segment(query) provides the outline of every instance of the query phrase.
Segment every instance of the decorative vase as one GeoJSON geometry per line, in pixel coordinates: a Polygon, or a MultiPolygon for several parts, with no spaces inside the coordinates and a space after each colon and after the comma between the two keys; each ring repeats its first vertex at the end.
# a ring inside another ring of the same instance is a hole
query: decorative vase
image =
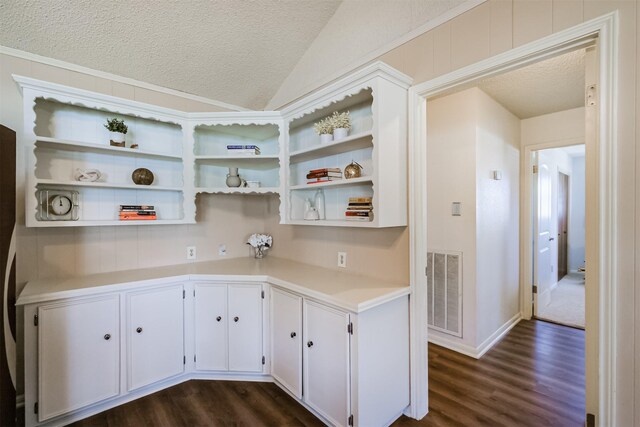
{"type": "Polygon", "coordinates": [[[125,147],[125,134],[120,132],[110,132],[110,145],[113,146],[121,147],[125,147]]]}
{"type": "Polygon", "coordinates": [[[331,134],[320,134],[320,140],[321,144],[323,144],[330,143],[333,139],[333,135],[331,134]]]}
{"type": "Polygon", "coordinates": [[[152,184],[154,180],[154,176],[152,172],[148,169],[144,168],[139,168],[134,170],[132,174],[132,179],[135,184],[140,185],[148,185],[152,184]]]}
{"type": "Polygon", "coordinates": [[[347,137],[348,135],[348,128],[335,128],[333,131],[333,139],[335,140],[339,140],[347,137]]]}
{"type": "Polygon", "coordinates": [[[258,247],[254,247],[254,257],[257,259],[262,259],[264,256],[264,247],[262,246],[256,246],[258,247]]]}
{"type": "Polygon", "coordinates": [[[230,167],[228,168],[229,172],[227,175],[226,182],[227,187],[240,187],[242,181],[239,175],[238,174],[238,168],[236,167],[230,167]]]}

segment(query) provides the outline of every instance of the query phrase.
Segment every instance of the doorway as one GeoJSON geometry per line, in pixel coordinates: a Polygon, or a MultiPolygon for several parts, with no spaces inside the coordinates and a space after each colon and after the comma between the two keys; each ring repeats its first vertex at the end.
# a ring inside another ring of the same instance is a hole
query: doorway
{"type": "Polygon", "coordinates": [[[585,144],[535,150],[531,154],[534,166],[531,193],[533,197],[534,239],[532,243],[535,248],[533,261],[534,285],[532,302],[534,318],[581,329],[585,329],[585,150],[585,144]]]}
{"type": "MultiPolygon", "coordinates": [[[[612,320],[614,297],[619,286],[613,268],[617,259],[613,241],[600,237],[614,234],[617,209],[613,202],[618,191],[618,183],[613,180],[613,153],[617,144],[617,122],[613,113],[618,101],[615,73],[611,73],[611,67],[617,67],[616,33],[618,26],[618,16],[612,13],[559,32],[538,41],[482,61],[413,87],[410,91],[410,174],[413,178],[410,185],[411,278],[411,324],[413,335],[411,352],[412,366],[411,406],[409,416],[422,418],[428,411],[427,351],[419,337],[427,336],[427,289],[425,271],[427,255],[426,228],[426,176],[427,168],[426,153],[427,127],[424,119],[427,115],[427,99],[448,90],[541,60],[598,41],[596,70],[600,105],[593,112],[593,140],[587,143],[587,181],[591,183],[586,212],[592,214],[586,221],[587,236],[586,240],[587,262],[594,285],[587,293],[587,305],[594,317],[587,320],[587,339],[593,343],[586,351],[586,370],[587,412],[595,415],[595,423],[605,425],[612,424],[614,406],[602,396],[610,396],[616,384],[614,360],[612,356],[616,343],[609,338],[617,336],[617,326],[612,320]],[[589,322],[597,327],[588,329],[589,322]]],[[[531,294],[524,283],[530,283],[531,263],[524,262],[532,258],[532,247],[526,247],[521,256],[521,265],[530,265],[521,272],[522,317],[527,319],[531,317],[531,305],[526,303],[531,294]]],[[[522,227],[523,239],[530,240],[532,230],[522,227]]],[[[531,161],[523,156],[522,170],[531,168],[531,161]]],[[[531,201],[523,197],[523,203],[527,207],[520,212],[529,212],[531,201]]],[[[522,224],[530,224],[530,218],[522,218],[522,224]]]]}

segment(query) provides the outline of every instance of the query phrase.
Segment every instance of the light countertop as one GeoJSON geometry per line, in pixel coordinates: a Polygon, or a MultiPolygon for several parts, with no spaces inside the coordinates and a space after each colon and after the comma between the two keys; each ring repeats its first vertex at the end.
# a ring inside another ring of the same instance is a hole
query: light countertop
{"type": "Polygon", "coordinates": [[[260,260],[248,257],[176,265],[105,273],[67,278],[40,279],[29,282],[25,287],[19,297],[16,304],[21,305],[119,291],[127,291],[132,285],[141,286],[190,281],[264,282],[287,289],[355,313],[359,313],[396,298],[410,293],[409,283],[382,280],[371,277],[306,264],[268,256],[260,260]]]}

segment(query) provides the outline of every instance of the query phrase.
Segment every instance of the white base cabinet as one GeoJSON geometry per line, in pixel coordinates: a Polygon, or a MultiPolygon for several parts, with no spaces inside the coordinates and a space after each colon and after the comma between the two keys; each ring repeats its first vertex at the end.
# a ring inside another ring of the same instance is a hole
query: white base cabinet
{"type": "Polygon", "coordinates": [[[347,307],[337,306],[300,286],[256,282],[248,283],[245,276],[234,283],[229,277],[197,280],[175,277],[112,285],[108,291],[44,293],[42,298],[24,304],[25,380],[25,422],[27,426],[53,426],[66,425],[118,405],[191,379],[273,380],[328,425],[340,426],[382,426],[391,424],[409,405],[409,357],[408,294],[401,293],[356,312],[347,307]]]}
{"type": "Polygon", "coordinates": [[[77,409],[118,395],[120,390],[120,351],[119,334],[120,330],[119,297],[115,295],[106,297],[39,306],[36,321],[40,328],[38,344],[39,349],[38,396],[38,420],[43,421],[77,409]]]}
{"type": "Polygon", "coordinates": [[[272,286],[271,296],[271,373],[277,384],[289,392],[330,425],[341,426],[381,426],[390,424],[401,415],[409,403],[409,305],[407,296],[398,298],[357,314],[334,308],[320,302],[272,286]]]}
{"type": "Polygon", "coordinates": [[[237,284],[197,283],[194,288],[195,336],[195,366],[197,370],[259,373],[263,372],[263,323],[262,319],[263,307],[263,290],[261,284],[237,284]]]}
{"type": "Polygon", "coordinates": [[[183,285],[179,284],[156,289],[127,293],[127,306],[128,390],[130,391],[182,373],[184,369],[185,360],[184,343],[184,293],[183,285]]]}

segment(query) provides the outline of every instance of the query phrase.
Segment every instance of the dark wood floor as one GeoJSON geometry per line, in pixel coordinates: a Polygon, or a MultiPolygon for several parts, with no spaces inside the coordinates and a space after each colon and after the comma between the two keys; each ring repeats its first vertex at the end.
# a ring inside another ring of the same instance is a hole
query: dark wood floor
{"type": "MultiPolygon", "coordinates": [[[[434,345],[429,345],[429,414],[420,422],[403,416],[393,426],[553,426],[568,427],[584,425],[584,331],[534,320],[520,322],[510,333],[479,361],[434,345]]],[[[79,427],[136,426],[318,426],[323,424],[274,384],[262,383],[210,381],[190,381],[107,411],[74,424],[79,427]]]]}

